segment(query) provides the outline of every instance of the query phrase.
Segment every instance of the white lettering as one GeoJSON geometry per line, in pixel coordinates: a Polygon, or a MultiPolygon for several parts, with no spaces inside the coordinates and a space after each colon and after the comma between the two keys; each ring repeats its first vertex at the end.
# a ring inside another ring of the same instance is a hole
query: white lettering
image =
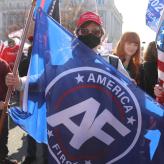
{"type": "Polygon", "coordinates": [[[97,113],[100,105],[95,99],[91,98],[88,99],[80,103],[66,109],[53,115],[48,117],[47,121],[50,126],[55,127],[61,124],[65,125],[73,134],[73,136],[70,142],[70,144],[73,148],[78,149],[88,140],[93,137],[97,138],[98,139],[108,145],[110,145],[115,139],[111,136],[102,130],[103,126],[107,123],[113,127],[114,128],[123,136],[127,135],[131,131],[123,125],[111,112],[106,109],[96,118],[97,113]],[[79,126],[72,121],[70,117],[76,116],[85,112],[85,114],[82,121],[81,122],[80,126],[79,126]]]}
{"type": "Polygon", "coordinates": [[[57,150],[61,149],[60,148],[58,144],[56,144],[52,146],[53,150],[55,148],[57,150]]]}
{"type": "Polygon", "coordinates": [[[125,96],[120,99],[120,100],[123,105],[125,105],[125,104],[130,102],[129,97],[125,96]]]}
{"type": "Polygon", "coordinates": [[[126,109],[125,113],[127,113],[133,109],[133,106],[124,106],[125,110],[126,109]]]}
{"type": "Polygon", "coordinates": [[[116,96],[117,95],[120,93],[121,89],[117,84],[112,90],[113,94],[114,92],[116,96]]]}
{"type": "Polygon", "coordinates": [[[62,162],[62,164],[65,162],[66,158],[64,154],[63,153],[60,157],[60,159],[62,162]]]}
{"type": "Polygon", "coordinates": [[[97,83],[101,84],[105,86],[107,78],[106,80],[106,77],[103,77],[102,79],[102,75],[98,75],[97,82],[97,83]]]}
{"type": "Polygon", "coordinates": [[[109,90],[113,89],[110,87],[113,87],[115,83],[111,80],[109,80],[106,86],[109,90]]]}
{"type": "Polygon", "coordinates": [[[57,156],[59,161],[60,160],[61,163],[64,164],[78,164],[78,162],[72,162],[66,159],[66,156],[63,154],[61,149],[59,145],[57,144],[56,144],[52,146],[53,147],[51,148],[56,150],[55,154],[57,154],[56,158],[57,156]]]}
{"type": "Polygon", "coordinates": [[[95,81],[96,81],[93,73],[92,72],[89,76],[88,80],[87,81],[87,82],[91,82],[95,83],[95,81]]]}
{"type": "Polygon", "coordinates": [[[125,92],[122,92],[118,95],[116,96],[119,98],[125,94],[125,92]]]}

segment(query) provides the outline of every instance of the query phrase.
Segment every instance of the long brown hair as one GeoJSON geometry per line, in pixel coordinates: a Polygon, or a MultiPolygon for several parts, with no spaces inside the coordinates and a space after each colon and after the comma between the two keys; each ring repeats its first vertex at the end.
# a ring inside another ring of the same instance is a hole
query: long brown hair
{"type": "Polygon", "coordinates": [[[131,57],[128,67],[129,72],[133,79],[134,78],[136,81],[138,78],[139,71],[140,59],[140,38],[138,34],[134,32],[127,32],[123,34],[118,43],[114,51],[114,54],[118,56],[124,64],[126,54],[124,49],[125,45],[125,43],[129,42],[130,43],[136,43],[138,46],[138,48],[135,54],[131,57]]]}
{"type": "Polygon", "coordinates": [[[154,62],[157,63],[157,49],[155,41],[153,41],[149,43],[147,48],[144,54],[144,61],[154,62]]]}

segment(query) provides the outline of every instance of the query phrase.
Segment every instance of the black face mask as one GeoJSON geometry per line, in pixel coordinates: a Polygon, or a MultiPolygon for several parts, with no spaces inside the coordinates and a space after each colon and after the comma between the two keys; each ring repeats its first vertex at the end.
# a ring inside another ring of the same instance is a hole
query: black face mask
{"type": "Polygon", "coordinates": [[[93,48],[99,45],[100,43],[101,38],[96,36],[92,34],[87,34],[89,35],[82,35],[78,36],[78,39],[84,43],[85,44],[92,49],[93,48]]]}

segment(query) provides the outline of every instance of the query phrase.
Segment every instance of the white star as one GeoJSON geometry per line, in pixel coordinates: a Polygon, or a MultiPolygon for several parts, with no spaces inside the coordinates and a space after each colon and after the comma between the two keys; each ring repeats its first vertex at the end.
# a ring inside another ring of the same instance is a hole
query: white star
{"type": "Polygon", "coordinates": [[[84,76],[81,76],[79,73],[77,77],[74,78],[77,80],[77,83],[84,82],[83,80],[84,76]]]}
{"type": "Polygon", "coordinates": [[[132,115],[131,117],[127,117],[128,121],[127,124],[129,124],[134,125],[132,124],[136,121],[133,117],[132,115]]]}
{"type": "Polygon", "coordinates": [[[164,34],[164,30],[162,30],[161,34],[164,34]]]}
{"type": "Polygon", "coordinates": [[[85,161],[85,164],[91,164],[91,161],[85,161]]]}
{"type": "Polygon", "coordinates": [[[157,45],[159,45],[159,46],[163,43],[160,41],[161,40],[157,41],[157,45]]]}
{"type": "Polygon", "coordinates": [[[52,132],[53,131],[49,131],[48,129],[48,134],[49,138],[54,136],[52,132]]]}

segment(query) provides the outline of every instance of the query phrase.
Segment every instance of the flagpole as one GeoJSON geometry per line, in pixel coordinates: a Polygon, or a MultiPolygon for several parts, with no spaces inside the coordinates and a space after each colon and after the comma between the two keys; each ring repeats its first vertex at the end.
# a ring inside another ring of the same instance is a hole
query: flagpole
{"type": "MultiPolygon", "coordinates": [[[[18,66],[19,66],[23,51],[23,46],[24,48],[25,41],[27,37],[28,32],[31,22],[33,15],[34,9],[36,4],[36,0],[33,0],[31,6],[28,16],[24,29],[23,28],[23,33],[21,39],[20,45],[16,59],[14,64],[13,73],[15,75],[17,74],[18,66]]],[[[5,119],[7,115],[8,106],[9,100],[10,100],[13,89],[12,87],[8,87],[7,94],[6,92],[5,104],[5,108],[2,112],[0,120],[0,136],[1,136],[4,124],[5,119]]]]}

